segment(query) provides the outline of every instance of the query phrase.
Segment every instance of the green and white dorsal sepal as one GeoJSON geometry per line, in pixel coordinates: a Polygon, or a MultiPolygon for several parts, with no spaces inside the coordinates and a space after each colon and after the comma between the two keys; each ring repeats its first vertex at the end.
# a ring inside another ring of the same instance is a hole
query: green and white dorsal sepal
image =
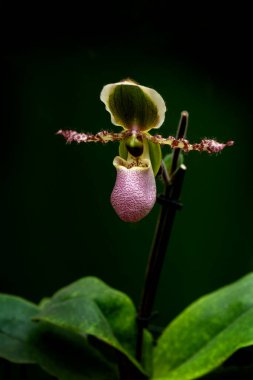
{"type": "Polygon", "coordinates": [[[102,90],[100,96],[101,101],[106,105],[106,109],[111,115],[111,122],[115,125],[120,126],[126,129],[142,131],[147,131],[153,128],[159,128],[163,123],[165,118],[166,106],[164,100],[158,92],[148,87],[140,85],[132,80],[128,79],[116,83],[105,85],[102,90]]]}

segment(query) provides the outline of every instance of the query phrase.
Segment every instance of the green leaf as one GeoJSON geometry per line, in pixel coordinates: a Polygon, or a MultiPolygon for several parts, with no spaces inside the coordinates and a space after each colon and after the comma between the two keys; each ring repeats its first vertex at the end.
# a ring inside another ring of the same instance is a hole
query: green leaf
{"type": "Polygon", "coordinates": [[[243,347],[249,346],[253,344],[253,272],[234,283],[199,299],[183,311],[165,330],[159,339],[154,352],[154,380],[189,380],[197,378],[211,371],[219,366],[236,351],[243,347]]]}
{"type": "MultiPolygon", "coordinates": [[[[84,278],[70,285],[56,293],[52,298],[43,299],[39,307],[18,297],[0,294],[0,357],[19,363],[36,363],[49,373],[61,380],[118,380],[120,375],[125,379],[145,380],[147,377],[144,371],[134,358],[136,336],[135,309],[131,300],[124,294],[111,288],[96,278],[84,278]]],[[[144,356],[145,360],[144,365],[150,365],[150,351],[152,344],[149,333],[145,332],[144,356]]]]}
{"type": "Polygon", "coordinates": [[[91,277],[86,277],[75,282],[60,290],[49,300],[47,300],[40,312],[36,315],[35,319],[46,323],[58,328],[75,334],[83,339],[87,339],[87,336],[97,339],[106,349],[110,348],[114,350],[119,357],[126,359],[144,376],[144,371],[134,357],[136,334],[136,321],[135,323],[136,312],[133,303],[125,294],[113,289],[97,278],[91,277]]]}
{"type": "Polygon", "coordinates": [[[49,328],[46,324],[33,322],[32,317],[39,312],[39,308],[35,305],[21,298],[9,295],[0,294],[0,357],[16,363],[37,363],[46,371],[62,380],[118,380],[118,370],[115,363],[109,363],[106,357],[97,350],[91,346],[87,339],[80,339],[72,334],[67,334],[63,331],[55,329],[49,328]]]}
{"type": "Polygon", "coordinates": [[[142,358],[142,364],[145,369],[147,373],[151,375],[153,372],[153,350],[154,340],[152,335],[148,330],[144,330],[143,339],[142,358]]]}
{"type": "Polygon", "coordinates": [[[35,348],[34,355],[36,361],[45,371],[61,380],[118,380],[118,369],[116,363],[108,360],[102,353],[90,345],[88,339],[82,338],[57,328],[43,323],[35,323],[42,329],[33,343],[35,348]]]}
{"type": "Polygon", "coordinates": [[[2,294],[0,294],[0,357],[16,363],[34,363],[33,348],[31,341],[36,330],[35,324],[31,322],[31,318],[38,312],[38,307],[35,305],[18,297],[2,294]]]}
{"type": "MultiPolygon", "coordinates": [[[[168,173],[168,175],[171,175],[171,168],[172,164],[173,152],[168,154],[163,158],[164,163],[168,173]]],[[[178,157],[177,165],[176,172],[180,166],[184,163],[184,156],[182,152],[181,151],[178,157]]]]}

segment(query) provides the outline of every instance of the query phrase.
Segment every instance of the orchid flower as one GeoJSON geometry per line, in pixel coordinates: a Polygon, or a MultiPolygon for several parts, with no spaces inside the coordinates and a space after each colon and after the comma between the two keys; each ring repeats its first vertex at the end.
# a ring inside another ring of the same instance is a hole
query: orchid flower
{"type": "Polygon", "coordinates": [[[67,142],[97,142],[106,143],[110,141],[119,141],[119,155],[114,158],[113,163],[117,172],[116,182],[111,195],[111,203],[117,214],[123,221],[130,222],[136,222],[142,219],[150,212],[154,205],[156,200],[156,185],[155,178],[161,165],[162,157],[160,145],[169,145],[172,149],[179,148],[185,152],[194,150],[215,153],[219,152],[227,146],[233,145],[232,140],[224,144],[213,140],[205,139],[197,144],[190,144],[188,140],[184,139],[177,139],[171,136],[166,138],[159,135],[151,135],[149,131],[160,127],[163,123],[165,118],[166,106],[164,101],[160,94],[153,89],[141,85],[129,79],[120,82],[104,86],[100,95],[100,99],[105,105],[107,110],[111,116],[111,122],[123,129],[118,133],[103,131],[99,132],[95,135],[87,133],[80,133],[70,130],[59,130],[57,133],[64,136],[67,142]]]}

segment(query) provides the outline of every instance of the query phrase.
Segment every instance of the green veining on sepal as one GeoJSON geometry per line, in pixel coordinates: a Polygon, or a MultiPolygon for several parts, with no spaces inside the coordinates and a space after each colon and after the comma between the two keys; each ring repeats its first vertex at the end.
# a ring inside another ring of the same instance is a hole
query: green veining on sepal
{"type": "Polygon", "coordinates": [[[158,110],[155,103],[152,100],[139,86],[127,85],[122,84],[116,86],[113,92],[109,97],[109,106],[112,113],[116,122],[123,126],[127,129],[137,126],[141,130],[147,130],[151,128],[157,124],[159,118],[158,114],[158,110]]]}

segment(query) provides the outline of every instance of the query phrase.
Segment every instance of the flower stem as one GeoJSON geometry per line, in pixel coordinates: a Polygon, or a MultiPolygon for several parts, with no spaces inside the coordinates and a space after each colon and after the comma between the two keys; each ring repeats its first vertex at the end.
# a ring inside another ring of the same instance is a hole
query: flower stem
{"type": "MultiPolygon", "coordinates": [[[[177,134],[176,138],[179,139],[184,139],[186,135],[188,124],[188,120],[189,116],[187,111],[183,111],[181,114],[181,116],[177,132],[177,134]]],[[[171,168],[170,175],[173,175],[177,168],[177,165],[181,149],[174,149],[173,151],[173,155],[171,168]]]]}
{"type": "MultiPolygon", "coordinates": [[[[147,266],[144,286],[137,318],[137,332],[136,355],[137,360],[141,362],[142,358],[143,337],[144,329],[148,327],[149,322],[152,316],[152,310],[158,286],[160,276],[163,264],[172,229],[176,211],[182,207],[178,200],[179,200],[184,178],[186,167],[182,164],[177,170],[180,149],[175,149],[173,152],[171,170],[169,174],[170,182],[165,181],[165,190],[163,195],[156,200],[161,204],[161,208],[155,233],[152,247],[147,266]]],[[[188,121],[188,112],[182,112],[177,133],[177,138],[184,138],[186,132],[188,121]]]]}

